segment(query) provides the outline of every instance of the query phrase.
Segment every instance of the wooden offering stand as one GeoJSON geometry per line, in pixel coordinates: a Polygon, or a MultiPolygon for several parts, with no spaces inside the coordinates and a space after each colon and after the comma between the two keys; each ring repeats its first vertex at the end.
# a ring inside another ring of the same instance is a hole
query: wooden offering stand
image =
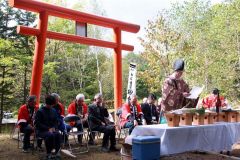
{"type": "Polygon", "coordinates": [[[192,126],[193,125],[204,125],[204,114],[195,113],[193,116],[192,126]]]}
{"type": "Polygon", "coordinates": [[[229,112],[225,112],[226,116],[226,121],[229,122],[237,122],[238,120],[237,119],[239,114],[237,113],[239,112],[233,111],[229,112]]]}
{"type": "Polygon", "coordinates": [[[217,122],[227,122],[227,117],[225,113],[226,112],[219,112],[218,115],[217,122]]]}
{"type": "Polygon", "coordinates": [[[238,111],[237,114],[237,122],[240,122],[240,113],[238,111]]]}
{"type": "Polygon", "coordinates": [[[216,112],[207,113],[209,114],[209,124],[213,124],[213,123],[217,122],[218,117],[216,112]]]}
{"type": "Polygon", "coordinates": [[[165,114],[167,121],[169,127],[178,127],[179,126],[180,116],[178,114],[170,113],[165,113],[165,114]]]}
{"type": "Polygon", "coordinates": [[[179,125],[192,125],[192,120],[193,114],[191,113],[183,113],[185,114],[181,114],[180,117],[180,121],[179,125]]]}
{"type": "Polygon", "coordinates": [[[210,115],[209,113],[205,113],[204,116],[204,125],[206,125],[210,124],[209,114],[210,115]]]}

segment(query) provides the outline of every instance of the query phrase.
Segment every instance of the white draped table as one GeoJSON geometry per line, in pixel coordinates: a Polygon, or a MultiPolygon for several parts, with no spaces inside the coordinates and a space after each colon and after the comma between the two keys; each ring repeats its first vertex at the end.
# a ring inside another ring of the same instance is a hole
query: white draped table
{"type": "Polygon", "coordinates": [[[161,138],[160,151],[161,155],[166,155],[180,153],[188,151],[197,151],[195,150],[204,151],[212,151],[219,152],[224,150],[231,151],[232,145],[237,142],[240,138],[240,123],[227,123],[221,122],[223,123],[216,123],[211,125],[191,126],[169,127],[165,124],[154,125],[140,126],[135,127],[131,135],[125,139],[125,143],[132,144],[132,138],[138,136],[157,136],[161,138]]]}

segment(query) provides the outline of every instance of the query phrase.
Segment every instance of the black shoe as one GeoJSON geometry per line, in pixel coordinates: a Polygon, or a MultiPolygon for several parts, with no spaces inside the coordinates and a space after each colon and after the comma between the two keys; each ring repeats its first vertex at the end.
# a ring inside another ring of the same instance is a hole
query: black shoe
{"type": "Polygon", "coordinates": [[[39,152],[43,152],[44,151],[42,147],[40,146],[38,146],[37,149],[39,152]]]}
{"type": "Polygon", "coordinates": [[[56,155],[55,160],[61,160],[61,156],[60,155],[56,155]]]}
{"type": "Polygon", "coordinates": [[[33,147],[34,149],[33,144],[28,144],[30,145],[24,145],[23,149],[24,148],[26,150],[33,149],[33,147]]]}
{"type": "Polygon", "coordinates": [[[78,141],[78,145],[82,146],[83,142],[82,144],[82,141],[78,141]]]}
{"type": "Polygon", "coordinates": [[[95,141],[88,141],[88,145],[97,145],[93,142],[95,141]]]}
{"type": "Polygon", "coordinates": [[[27,149],[23,149],[22,152],[25,153],[29,153],[29,150],[27,149]]]}
{"type": "Polygon", "coordinates": [[[226,154],[229,156],[231,156],[231,152],[229,151],[228,150],[226,154]]]}
{"type": "Polygon", "coordinates": [[[52,160],[54,157],[50,154],[51,155],[47,155],[45,159],[46,160],[52,160]]]}
{"type": "Polygon", "coordinates": [[[109,152],[109,149],[106,147],[102,147],[101,150],[103,152],[109,152]]]}
{"type": "Polygon", "coordinates": [[[113,147],[111,146],[109,150],[115,152],[116,152],[121,150],[119,149],[114,146],[113,147]]]}
{"type": "Polygon", "coordinates": [[[28,147],[29,149],[33,149],[34,147],[34,145],[33,144],[29,144],[28,147]]]}
{"type": "Polygon", "coordinates": [[[61,160],[61,157],[59,153],[55,154],[52,154],[51,156],[51,160],[61,160]]]}

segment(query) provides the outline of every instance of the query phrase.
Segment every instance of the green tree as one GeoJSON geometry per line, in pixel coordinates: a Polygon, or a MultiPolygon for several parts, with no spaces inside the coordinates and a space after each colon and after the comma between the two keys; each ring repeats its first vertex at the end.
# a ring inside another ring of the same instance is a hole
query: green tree
{"type": "Polygon", "coordinates": [[[160,13],[157,19],[149,22],[149,24],[146,30],[147,31],[146,38],[141,40],[145,50],[141,55],[147,61],[146,70],[142,72],[141,78],[150,86],[151,90],[159,89],[160,92],[163,79],[172,72],[172,64],[175,59],[182,58],[186,61],[185,78],[191,86],[196,85],[205,85],[205,91],[203,95],[209,93],[214,87],[218,87],[223,95],[226,95],[228,99],[236,101],[239,97],[239,48],[239,17],[239,0],[235,0],[211,6],[209,1],[197,0],[192,0],[180,3],[173,4],[171,9],[165,12],[160,13]],[[147,72],[150,77],[158,77],[148,80],[146,77],[147,72]]]}
{"type": "Polygon", "coordinates": [[[0,108],[1,112],[0,117],[0,134],[1,132],[1,127],[3,116],[3,110],[12,110],[13,101],[14,85],[16,84],[15,81],[14,77],[15,73],[13,68],[16,68],[15,64],[18,62],[10,56],[9,57],[9,52],[14,52],[14,49],[10,41],[0,39],[0,69],[1,67],[0,78],[1,89],[0,91],[1,95],[0,104],[0,108]]]}
{"type": "Polygon", "coordinates": [[[30,57],[33,55],[33,38],[26,37],[16,33],[16,25],[19,24],[19,25],[32,26],[35,21],[36,17],[34,14],[20,10],[14,9],[8,6],[8,4],[6,0],[1,0],[0,19],[0,38],[2,39],[11,41],[11,45],[15,48],[14,53],[12,52],[6,52],[7,56],[11,56],[14,60],[16,60],[20,62],[18,65],[15,69],[19,71],[14,76],[16,79],[23,80],[23,83],[19,83],[16,87],[16,94],[13,96],[17,96],[16,99],[19,100],[19,103],[24,103],[26,99],[28,93],[28,89],[27,85],[29,77],[30,71],[29,67],[31,66],[31,61],[32,61],[30,57]]]}

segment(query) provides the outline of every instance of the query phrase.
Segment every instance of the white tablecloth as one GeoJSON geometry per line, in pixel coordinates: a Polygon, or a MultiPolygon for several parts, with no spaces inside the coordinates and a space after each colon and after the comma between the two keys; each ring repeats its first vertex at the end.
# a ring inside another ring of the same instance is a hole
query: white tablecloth
{"type": "Polygon", "coordinates": [[[240,123],[226,123],[218,123],[210,125],[194,126],[169,127],[166,125],[157,125],[139,126],[135,127],[131,135],[125,139],[125,143],[132,144],[132,138],[138,136],[158,136],[161,138],[161,142],[160,151],[161,155],[166,155],[180,153],[188,151],[200,150],[201,151],[214,151],[219,152],[223,150],[231,150],[233,144],[237,142],[240,138],[240,123]]]}

